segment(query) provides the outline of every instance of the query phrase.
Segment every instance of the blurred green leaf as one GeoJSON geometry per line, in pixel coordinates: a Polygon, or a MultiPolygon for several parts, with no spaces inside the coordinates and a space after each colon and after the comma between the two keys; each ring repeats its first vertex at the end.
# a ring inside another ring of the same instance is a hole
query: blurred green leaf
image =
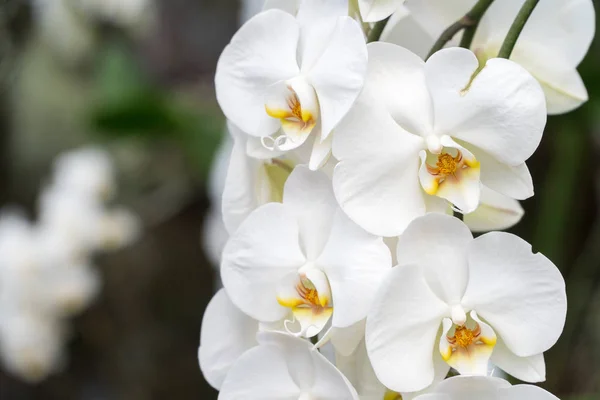
{"type": "Polygon", "coordinates": [[[206,175],[224,133],[224,119],[218,109],[214,106],[202,108],[182,101],[152,84],[140,69],[133,58],[124,47],[114,43],[101,55],[97,75],[97,100],[94,107],[91,111],[90,120],[93,128],[105,136],[115,138],[127,136],[136,136],[149,140],[165,138],[179,142],[192,161],[192,163],[202,175],[206,175]]]}

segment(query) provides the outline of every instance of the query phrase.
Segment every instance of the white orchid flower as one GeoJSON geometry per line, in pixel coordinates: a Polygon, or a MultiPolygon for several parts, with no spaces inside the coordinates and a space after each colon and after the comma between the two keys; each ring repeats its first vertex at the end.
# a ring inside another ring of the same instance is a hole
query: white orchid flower
{"type": "Polygon", "coordinates": [[[564,325],[566,313],[566,296],[563,278],[557,268],[544,255],[532,253],[530,245],[514,235],[498,232],[489,233],[474,239],[466,226],[456,218],[439,214],[429,214],[412,222],[399,239],[397,250],[398,265],[391,270],[385,278],[367,318],[366,335],[367,350],[377,376],[389,388],[400,392],[420,390],[431,384],[437,373],[445,374],[451,366],[464,375],[486,375],[489,360],[506,372],[524,381],[537,382],[545,379],[544,353],[557,341],[564,325]]]}
{"type": "Polygon", "coordinates": [[[428,390],[426,394],[416,397],[415,400],[459,400],[466,399],[491,400],[501,400],[505,399],[518,400],[558,400],[558,398],[550,393],[541,388],[531,385],[524,384],[513,386],[507,381],[493,377],[471,376],[456,376],[445,380],[438,384],[435,388],[428,390]]]}
{"type": "Polygon", "coordinates": [[[303,166],[297,166],[286,182],[282,203],[271,203],[261,206],[248,216],[231,237],[224,250],[221,271],[222,281],[233,303],[245,313],[259,321],[272,322],[285,318],[291,313],[301,326],[300,335],[311,337],[319,333],[332,316],[332,328],[346,328],[364,319],[373,297],[386,270],[391,267],[391,256],[382,239],[367,233],[350,221],[336,205],[329,179],[321,172],[312,172],[303,166]]]}
{"type": "Polygon", "coordinates": [[[358,0],[358,4],[361,16],[364,22],[374,22],[382,20],[390,16],[403,4],[405,0],[358,0]]]}
{"type": "Polygon", "coordinates": [[[64,153],[57,157],[54,162],[53,175],[53,185],[65,191],[72,191],[100,201],[112,198],[116,191],[115,172],[114,166],[109,154],[100,148],[92,147],[88,147],[64,153]]]}
{"type": "Polygon", "coordinates": [[[347,1],[306,0],[301,3],[296,17],[282,10],[270,9],[255,16],[240,28],[222,54],[218,62],[215,80],[217,99],[226,117],[242,130],[251,136],[262,139],[263,144],[269,149],[287,151],[297,149],[311,136],[312,148],[310,160],[310,169],[317,169],[325,163],[330,153],[331,145],[331,132],[352,106],[362,88],[367,64],[367,54],[363,33],[357,22],[346,16],[348,9],[347,1]]]}
{"type": "Polygon", "coordinates": [[[249,350],[240,357],[230,370],[222,385],[218,400],[232,400],[237,399],[262,400],[267,398],[303,400],[319,399],[328,400],[359,400],[358,396],[355,390],[342,373],[312,346],[310,342],[287,334],[262,332],[257,335],[257,339],[260,345],[249,350]]]}
{"type": "MultiPolygon", "coordinates": [[[[546,96],[548,114],[559,114],[568,112],[578,107],[588,100],[587,90],[576,69],[588,51],[595,32],[595,12],[592,0],[548,0],[538,3],[519,37],[510,59],[518,63],[528,70],[540,83],[546,96]]],[[[382,35],[383,40],[405,46],[424,58],[444,29],[464,15],[476,2],[476,0],[461,0],[449,2],[445,0],[408,0],[405,5],[408,12],[397,18],[382,35]]],[[[471,47],[482,63],[498,54],[501,45],[524,0],[505,0],[494,2],[484,15],[480,23],[471,47]]],[[[449,45],[458,45],[458,36],[449,45]]]]}
{"type": "Polygon", "coordinates": [[[364,90],[353,109],[338,127],[333,142],[333,154],[339,161],[333,176],[334,191],[339,204],[352,220],[371,233],[384,236],[398,236],[413,219],[430,211],[447,212],[447,202],[466,215],[479,207],[482,185],[514,199],[524,199],[533,195],[533,185],[525,162],[536,149],[541,139],[546,120],[544,95],[539,85],[527,71],[512,61],[501,59],[490,59],[481,71],[476,56],[468,50],[460,48],[444,49],[424,63],[418,56],[396,45],[378,42],[369,45],[369,68],[364,90]]]}

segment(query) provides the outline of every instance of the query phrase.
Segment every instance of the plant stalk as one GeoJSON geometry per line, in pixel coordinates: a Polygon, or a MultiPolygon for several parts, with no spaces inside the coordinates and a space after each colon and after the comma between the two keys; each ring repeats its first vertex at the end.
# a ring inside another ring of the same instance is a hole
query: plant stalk
{"type": "Polygon", "coordinates": [[[460,47],[469,48],[471,44],[480,20],[493,2],[493,0],[479,0],[464,16],[445,30],[444,31],[437,40],[431,49],[427,57],[428,58],[436,52],[440,50],[458,33],[463,30],[466,30],[460,43],[460,47]]]}
{"type": "Polygon", "coordinates": [[[510,57],[518,39],[525,25],[539,1],[540,0],[526,0],[509,30],[502,45],[497,57],[508,59],[510,57]]]}

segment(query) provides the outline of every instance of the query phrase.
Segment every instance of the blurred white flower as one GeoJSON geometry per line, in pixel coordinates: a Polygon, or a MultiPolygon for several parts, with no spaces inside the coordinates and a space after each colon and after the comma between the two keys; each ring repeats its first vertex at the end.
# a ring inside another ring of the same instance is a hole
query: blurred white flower
{"type": "Polygon", "coordinates": [[[61,366],[64,324],[67,318],[83,311],[95,298],[101,287],[101,277],[91,264],[93,255],[101,251],[113,250],[131,243],[140,234],[141,224],[137,216],[123,207],[108,208],[104,202],[108,193],[115,193],[114,170],[110,157],[99,149],[92,148],[73,151],[58,158],[49,186],[44,189],[39,200],[38,221],[32,224],[20,213],[9,210],[0,213],[0,358],[8,370],[28,381],[37,381],[56,371],[61,366]]]}
{"type": "Polygon", "coordinates": [[[67,191],[88,196],[99,201],[108,200],[112,198],[116,191],[116,187],[114,166],[107,152],[99,148],[93,147],[70,151],[62,154],[54,161],[52,186],[62,191],[67,191]]]}
{"type": "Polygon", "coordinates": [[[43,316],[21,312],[5,312],[0,307],[0,353],[3,366],[10,372],[31,383],[36,383],[44,379],[51,373],[60,368],[63,361],[63,348],[64,332],[59,322],[50,316],[43,316]]]}
{"type": "Polygon", "coordinates": [[[59,54],[62,59],[68,62],[77,62],[90,55],[96,43],[96,37],[94,32],[90,27],[90,21],[79,15],[75,11],[72,6],[73,1],[65,0],[32,0],[33,6],[34,16],[38,26],[39,33],[42,39],[46,43],[59,54]]]}

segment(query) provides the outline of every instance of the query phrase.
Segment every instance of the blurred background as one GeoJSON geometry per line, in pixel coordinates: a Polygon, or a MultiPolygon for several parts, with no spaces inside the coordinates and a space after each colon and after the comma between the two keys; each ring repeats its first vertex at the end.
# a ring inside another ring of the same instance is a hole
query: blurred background
{"type": "MultiPolygon", "coordinates": [[[[37,384],[27,384],[0,369],[0,400],[27,399],[213,399],[217,393],[205,382],[198,368],[197,351],[202,313],[212,295],[216,278],[209,254],[203,252],[202,241],[219,239],[201,236],[215,190],[210,183],[210,166],[224,136],[224,119],[215,101],[213,76],[218,55],[237,29],[241,4],[231,0],[0,0],[0,206],[19,204],[33,215],[41,184],[47,180],[52,161],[59,153],[91,143],[107,147],[116,163],[119,180],[119,202],[133,210],[143,219],[143,236],[133,245],[95,260],[103,280],[103,290],[91,307],[74,319],[67,347],[68,360],[60,372],[37,384]]],[[[536,186],[536,196],[524,202],[525,218],[512,230],[558,264],[567,282],[569,306],[566,329],[557,345],[546,354],[548,380],[542,385],[563,399],[600,399],[600,40],[596,39],[580,69],[591,100],[575,112],[559,117],[550,117],[542,144],[528,164],[536,186]]]]}

